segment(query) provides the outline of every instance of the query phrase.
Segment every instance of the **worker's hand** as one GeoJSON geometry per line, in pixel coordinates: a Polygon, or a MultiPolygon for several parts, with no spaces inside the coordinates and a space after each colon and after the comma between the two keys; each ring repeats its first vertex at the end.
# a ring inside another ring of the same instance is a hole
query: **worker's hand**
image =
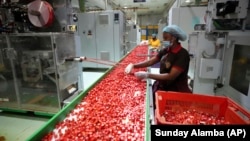
{"type": "Polygon", "coordinates": [[[88,59],[84,56],[80,57],[80,62],[86,61],[88,59]]]}
{"type": "Polygon", "coordinates": [[[131,62],[125,69],[125,73],[127,73],[127,74],[131,73],[132,69],[133,71],[134,66],[131,62]]]}
{"type": "Polygon", "coordinates": [[[84,56],[80,57],[80,60],[82,61],[88,59],[84,56]]]}
{"type": "Polygon", "coordinates": [[[154,49],[154,47],[150,45],[148,46],[150,50],[154,49]]]}
{"type": "Polygon", "coordinates": [[[150,73],[143,71],[138,71],[140,72],[135,72],[134,74],[137,78],[143,80],[141,79],[145,79],[148,78],[148,74],[150,73]]]}
{"type": "Polygon", "coordinates": [[[141,41],[139,45],[142,45],[140,46],[144,45],[148,45],[149,43],[149,41],[148,40],[145,40],[141,41]]]}

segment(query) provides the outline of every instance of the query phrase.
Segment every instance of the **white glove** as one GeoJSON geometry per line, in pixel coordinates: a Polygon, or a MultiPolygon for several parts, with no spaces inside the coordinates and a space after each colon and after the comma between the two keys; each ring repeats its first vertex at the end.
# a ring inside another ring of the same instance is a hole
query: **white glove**
{"type": "Polygon", "coordinates": [[[139,45],[148,45],[148,43],[149,45],[148,40],[144,40],[142,41],[141,41],[139,45]]]}
{"type": "Polygon", "coordinates": [[[84,56],[80,57],[81,60],[85,60],[88,59],[84,56]]]}
{"type": "Polygon", "coordinates": [[[80,61],[85,61],[87,58],[85,56],[81,56],[83,57],[80,57],[80,61]]]}
{"type": "Polygon", "coordinates": [[[138,71],[140,72],[135,72],[134,75],[139,79],[144,79],[148,78],[148,74],[150,73],[143,71],[138,71]]]}
{"type": "Polygon", "coordinates": [[[132,73],[131,72],[134,67],[134,66],[131,62],[125,69],[125,73],[130,74],[128,73],[132,73]]]}

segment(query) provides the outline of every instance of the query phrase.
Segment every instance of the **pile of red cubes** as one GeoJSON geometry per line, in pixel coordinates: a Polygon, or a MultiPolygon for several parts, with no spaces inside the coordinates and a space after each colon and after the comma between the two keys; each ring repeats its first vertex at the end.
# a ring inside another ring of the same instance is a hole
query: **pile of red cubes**
{"type": "Polygon", "coordinates": [[[195,110],[176,111],[171,111],[167,110],[161,116],[165,118],[165,121],[174,124],[185,124],[202,125],[214,125],[231,124],[227,121],[226,121],[224,117],[218,117],[212,114],[195,110]]]}
{"type": "MultiPolygon", "coordinates": [[[[146,82],[140,81],[133,74],[125,74],[124,71],[125,67],[130,63],[135,63],[146,60],[147,55],[139,55],[142,54],[147,54],[148,51],[147,46],[137,46],[122,60],[92,89],[88,93],[86,97],[70,112],[64,120],[57,124],[53,131],[48,134],[42,139],[43,141],[56,140],[95,141],[107,141],[114,140],[112,141],[127,140],[140,141],[144,140],[145,124],[145,116],[146,82]]],[[[135,69],[132,71],[144,71],[147,69],[135,69]]]]}

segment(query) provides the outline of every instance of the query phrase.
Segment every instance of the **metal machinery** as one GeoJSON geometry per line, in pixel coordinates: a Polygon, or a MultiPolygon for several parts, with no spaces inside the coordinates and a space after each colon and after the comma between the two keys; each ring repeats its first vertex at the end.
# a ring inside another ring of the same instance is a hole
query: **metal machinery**
{"type": "MultiPolygon", "coordinates": [[[[78,31],[81,41],[82,55],[87,57],[110,61],[117,62],[124,56],[126,52],[125,41],[125,19],[124,15],[121,11],[115,10],[111,10],[107,11],[94,12],[82,13],[78,13],[78,27],[79,27],[78,31]]],[[[89,68],[109,68],[110,66],[98,64],[93,63],[83,62],[84,67],[89,68]]]]}
{"type": "Polygon", "coordinates": [[[141,36],[140,27],[138,25],[132,24],[127,24],[126,27],[126,51],[128,52],[132,50],[133,48],[139,44],[140,44],[140,40],[141,36]]]}
{"type": "Polygon", "coordinates": [[[67,103],[69,99],[77,95],[83,88],[81,68],[80,64],[73,62],[64,62],[65,58],[69,57],[80,56],[80,43],[79,39],[73,32],[69,32],[68,27],[72,27],[77,17],[73,13],[74,9],[71,5],[70,1],[66,0],[43,1],[39,0],[32,1],[28,0],[20,1],[0,1],[0,57],[0,84],[1,88],[0,93],[0,109],[5,110],[30,111],[40,113],[47,113],[52,114],[56,113],[67,103]]]}
{"type": "Polygon", "coordinates": [[[249,24],[250,26],[249,5],[249,0],[237,0],[233,1],[225,0],[209,0],[205,18],[205,24],[198,24],[194,26],[195,32],[189,35],[189,40],[188,45],[189,53],[193,55],[191,62],[190,69],[194,71],[191,77],[193,81],[192,85],[193,93],[200,93],[214,95],[220,95],[229,96],[241,105],[249,110],[250,106],[249,102],[250,98],[250,81],[249,77],[250,67],[250,45],[249,41],[250,37],[249,24]]]}

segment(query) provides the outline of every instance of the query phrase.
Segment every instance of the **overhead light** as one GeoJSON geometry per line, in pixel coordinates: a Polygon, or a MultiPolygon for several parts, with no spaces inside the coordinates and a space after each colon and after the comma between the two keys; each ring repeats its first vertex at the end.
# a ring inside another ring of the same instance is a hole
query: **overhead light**
{"type": "Polygon", "coordinates": [[[192,1],[188,0],[185,0],[186,3],[190,3],[192,1]]]}
{"type": "Polygon", "coordinates": [[[125,7],[122,8],[129,8],[125,6],[125,7]]]}

